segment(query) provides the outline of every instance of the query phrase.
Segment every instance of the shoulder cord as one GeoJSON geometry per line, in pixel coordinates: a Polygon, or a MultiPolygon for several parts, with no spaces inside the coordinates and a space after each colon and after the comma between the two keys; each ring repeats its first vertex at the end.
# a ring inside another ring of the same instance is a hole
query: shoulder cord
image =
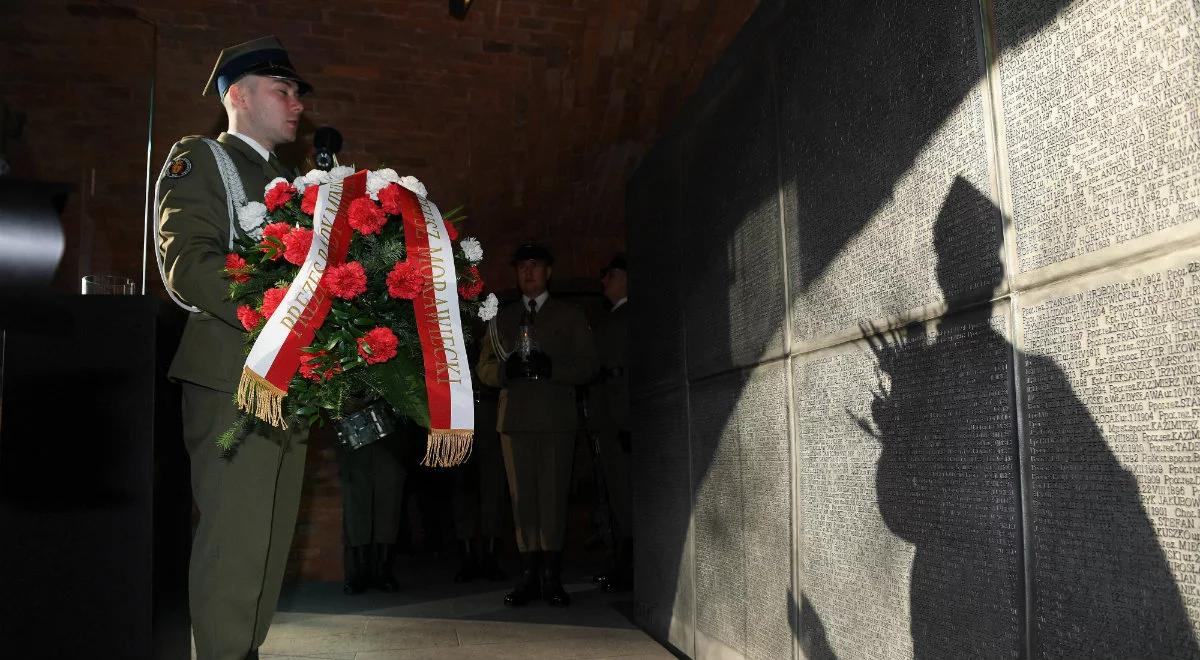
{"type": "Polygon", "coordinates": [[[238,234],[238,227],[237,210],[248,201],[238,173],[233,161],[223,147],[215,140],[208,138],[202,138],[203,142],[209,147],[212,152],[225,186],[227,207],[230,223],[228,248],[232,250],[235,238],[238,234]]]}
{"type": "Polygon", "coordinates": [[[488,334],[491,339],[492,348],[501,362],[506,362],[512,353],[504,349],[500,335],[497,321],[498,315],[488,321],[488,334]]]}
{"type": "MultiPolygon", "coordinates": [[[[227,210],[230,224],[228,248],[232,249],[238,226],[236,209],[246,203],[246,196],[235,166],[228,154],[218,142],[209,138],[201,138],[213,154],[226,191],[227,210]]],[[[161,242],[160,223],[155,220],[155,254],[160,276],[167,292],[172,301],[187,311],[195,313],[201,312],[200,309],[183,301],[168,284],[162,252],[159,246],[161,242]]],[[[167,158],[156,184],[155,195],[156,204],[161,199],[160,194],[161,183],[173,159],[167,158]]]]}

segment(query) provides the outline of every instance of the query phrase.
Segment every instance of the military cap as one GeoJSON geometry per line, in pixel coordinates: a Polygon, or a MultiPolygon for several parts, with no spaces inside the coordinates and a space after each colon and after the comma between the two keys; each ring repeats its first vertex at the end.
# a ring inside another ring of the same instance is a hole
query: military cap
{"type": "Polygon", "coordinates": [[[518,247],[514,253],[510,263],[514,266],[520,262],[530,259],[539,260],[549,266],[553,265],[553,257],[547,249],[540,245],[532,243],[527,243],[518,247]]]}
{"type": "Polygon", "coordinates": [[[627,261],[623,254],[617,254],[600,272],[602,277],[610,271],[616,269],[628,272],[627,261]]]}
{"type": "Polygon", "coordinates": [[[291,80],[297,83],[301,95],[312,91],[312,86],[301,78],[295,70],[283,45],[276,36],[266,36],[223,49],[219,55],[216,63],[202,95],[209,96],[216,93],[219,98],[223,98],[229,87],[245,75],[257,75],[291,80]]]}

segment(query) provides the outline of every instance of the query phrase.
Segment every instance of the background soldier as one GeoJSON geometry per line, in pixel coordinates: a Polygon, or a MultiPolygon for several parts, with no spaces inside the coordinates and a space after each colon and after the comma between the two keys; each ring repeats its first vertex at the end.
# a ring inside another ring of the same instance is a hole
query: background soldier
{"type": "Polygon", "coordinates": [[[184,437],[190,457],[193,495],[200,514],[191,557],[188,598],[198,660],[240,660],[258,657],[257,648],[265,639],[275,609],[295,526],[305,459],[307,432],[285,431],[261,425],[244,437],[232,455],[224,456],[215,441],[237,418],[233,394],[243,369],[243,331],[234,303],[228,300],[229,281],[221,274],[235,234],[243,233],[236,219],[237,196],[262,203],[265,185],[274,178],[293,176],[272,153],[276,146],[294,141],[303,107],[298,97],[312,89],[295,71],[281,43],[275,37],[265,37],[222,50],[203,95],[218,95],[226,110],[230,129],[211,142],[193,135],[175,144],[159,179],[156,194],[159,219],[158,251],[160,270],[169,295],[192,312],[168,375],[182,384],[184,437]],[[223,179],[219,159],[231,174],[223,179]]]}
{"type": "Polygon", "coordinates": [[[613,307],[597,325],[593,333],[601,369],[596,380],[589,389],[589,429],[597,438],[598,451],[614,525],[614,536],[619,540],[614,563],[608,572],[596,576],[595,581],[606,591],[625,590],[632,585],[632,549],[633,539],[630,486],[631,438],[629,424],[629,398],[627,360],[628,342],[627,264],[625,258],[618,254],[602,272],[603,293],[613,307]]]}
{"type": "Polygon", "coordinates": [[[342,491],[345,571],[344,594],[358,594],[370,586],[389,593],[397,591],[399,586],[394,576],[395,545],[398,535],[407,471],[402,462],[404,449],[424,439],[426,430],[405,419],[396,419],[383,401],[376,403],[348,416],[338,423],[339,440],[337,451],[342,491]],[[368,444],[356,447],[347,437],[364,428],[368,434],[376,429],[368,417],[372,412],[382,418],[385,433],[368,444]]]}
{"type": "Polygon", "coordinates": [[[589,380],[595,373],[595,350],[583,312],[574,306],[551,298],[546,288],[554,259],[542,246],[529,244],[519,247],[512,260],[522,295],[521,301],[506,305],[489,325],[480,358],[479,375],[484,384],[502,388],[497,423],[508,478],[517,543],[522,562],[522,576],[515,590],[504,598],[508,605],[522,605],[539,595],[538,568],[541,567],[541,593],[548,604],[566,607],[570,600],[561,583],[561,560],[577,420],[575,386],[589,380]],[[531,351],[519,350],[518,335],[528,332],[535,345],[531,351]]]}

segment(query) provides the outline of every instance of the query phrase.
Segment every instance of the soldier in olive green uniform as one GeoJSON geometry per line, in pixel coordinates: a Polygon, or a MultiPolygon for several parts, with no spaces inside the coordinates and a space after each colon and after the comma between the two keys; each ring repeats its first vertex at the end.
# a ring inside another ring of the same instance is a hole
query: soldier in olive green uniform
{"type": "Polygon", "coordinates": [[[564,539],[568,496],[577,427],[576,386],[592,379],[596,369],[595,351],[584,314],[577,307],[551,298],[546,289],[552,262],[551,254],[540,246],[526,245],[516,250],[513,260],[523,298],[503,308],[490,325],[484,340],[478,370],[482,383],[501,389],[497,424],[508,478],[517,542],[524,566],[521,581],[504,602],[519,606],[538,596],[538,570],[541,566],[541,594],[550,605],[564,606],[570,603],[561,583],[561,553],[564,539]],[[537,349],[524,366],[517,346],[518,331],[523,317],[530,317],[537,349]]]}
{"type": "Polygon", "coordinates": [[[594,578],[605,591],[614,591],[629,588],[632,582],[632,545],[633,539],[630,482],[631,456],[629,417],[627,265],[624,257],[617,255],[603,271],[601,280],[604,294],[613,307],[593,331],[600,363],[600,371],[595,381],[588,389],[589,431],[598,437],[599,455],[619,546],[611,571],[594,578]]]}
{"type": "Polygon", "coordinates": [[[274,178],[292,176],[271,152],[275,145],[294,141],[302,106],[298,97],[311,88],[295,72],[280,42],[270,36],[223,50],[203,95],[219,95],[229,117],[229,130],[213,142],[191,136],[174,145],[157,185],[159,267],[170,296],[192,312],[168,375],[183,386],[184,437],[191,459],[192,489],[201,516],[193,545],[188,594],[198,660],[239,660],[256,657],[274,614],[295,526],[305,459],[307,433],[274,430],[248,433],[232,455],[222,456],[215,439],[237,419],[233,395],[243,369],[243,328],[236,315],[236,305],[227,298],[229,282],[222,273],[232,236],[245,231],[236,220],[238,188],[247,201],[263,201],[264,186],[274,178]],[[224,160],[230,176],[224,179],[217,159],[224,160]]]}
{"type": "Polygon", "coordinates": [[[342,488],[342,504],[346,570],[343,592],[350,595],[357,594],[370,586],[389,593],[400,589],[394,575],[395,545],[399,532],[407,470],[402,462],[405,446],[413,443],[416,436],[423,442],[427,431],[406,421],[397,423],[394,431],[370,444],[354,449],[340,443],[337,448],[339,478],[342,488]]]}

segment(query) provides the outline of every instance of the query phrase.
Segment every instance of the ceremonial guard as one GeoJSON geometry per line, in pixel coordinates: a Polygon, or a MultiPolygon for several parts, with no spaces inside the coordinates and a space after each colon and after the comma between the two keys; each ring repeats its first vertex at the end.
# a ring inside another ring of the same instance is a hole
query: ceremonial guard
{"type": "Polygon", "coordinates": [[[223,454],[216,437],[231,427],[237,417],[233,396],[243,370],[244,329],[236,314],[236,305],[228,299],[229,281],[221,274],[234,237],[242,233],[236,210],[246,201],[263,202],[265,185],[274,178],[294,176],[272,153],[276,146],[294,141],[303,107],[299,97],[312,89],[295,71],[281,43],[275,37],[265,37],[222,50],[203,95],[218,98],[226,110],[230,127],[215,140],[192,136],[175,143],[159,178],[156,193],[158,216],[157,254],[161,274],[170,297],[191,312],[168,376],[182,384],[184,439],[190,456],[193,496],[200,515],[191,556],[188,596],[197,660],[240,660],[257,657],[274,614],[295,527],[305,460],[307,431],[287,431],[260,425],[247,434],[231,454],[223,454]]]}
{"type": "Polygon", "coordinates": [[[518,548],[521,554],[522,574],[516,589],[504,597],[508,605],[522,605],[540,595],[551,605],[566,606],[570,600],[561,583],[561,557],[565,532],[568,496],[577,427],[576,386],[591,380],[596,370],[595,350],[583,311],[572,305],[555,300],[546,290],[554,259],[542,246],[527,244],[517,249],[512,260],[522,298],[504,307],[488,326],[478,369],[483,384],[501,388],[497,426],[508,478],[518,548]]]}
{"type": "Polygon", "coordinates": [[[627,261],[618,254],[603,271],[601,279],[604,295],[612,305],[610,310],[594,329],[594,336],[600,367],[598,375],[589,388],[588,405],[589,432],[594,436],[603,473],[617,546],[613,567],[606,573],[596,576],[595,581],[606,591],[626,590],[632,586],[633,539],[630,482],[631,458],[631,436],[629,422],[629,395],[627,361],[628,341],[627,261]]]}

